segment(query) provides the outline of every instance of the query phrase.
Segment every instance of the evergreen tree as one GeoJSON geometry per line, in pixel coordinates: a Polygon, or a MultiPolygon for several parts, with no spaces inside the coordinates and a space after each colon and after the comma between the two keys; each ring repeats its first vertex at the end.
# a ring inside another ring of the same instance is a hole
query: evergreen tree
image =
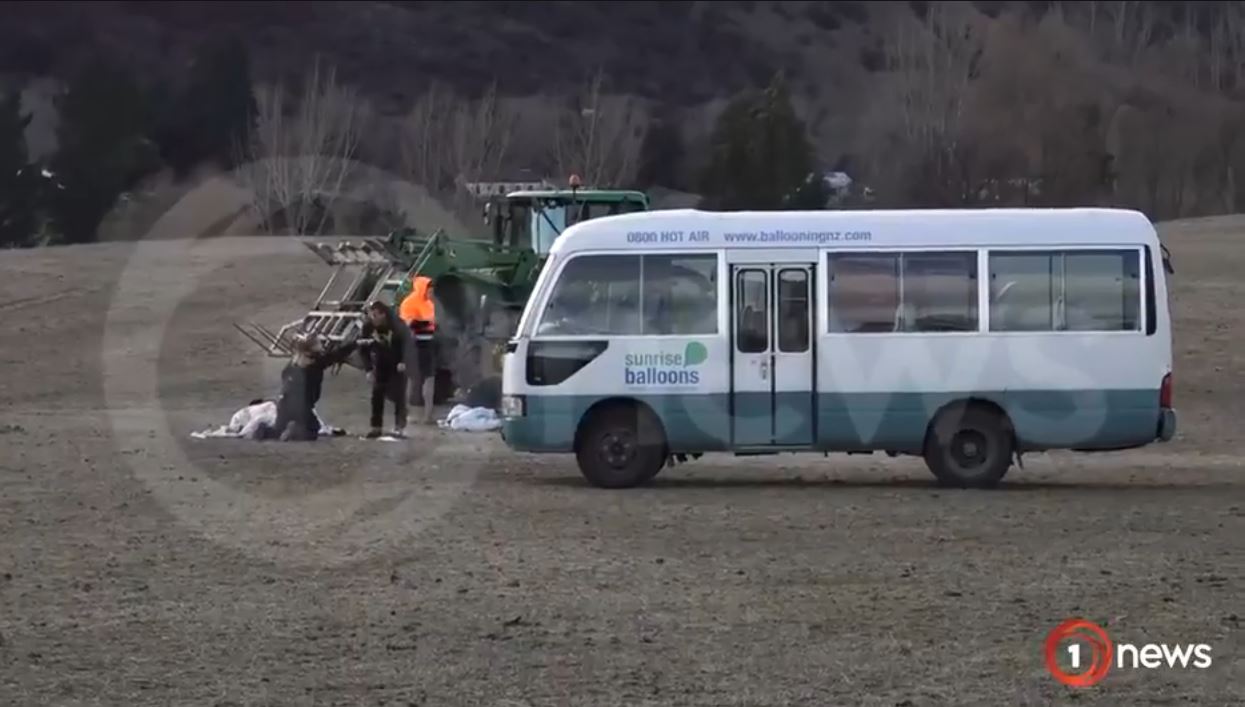
{"type": "Polygon", "coordinates": [[[126,70],[102,58],[90,63],[72,79],[58,102],[60,121],[57,134],[58,148],[52,160],[52,171],[58,184],[51,200],[52,215],[62,238],[71,244],[96,240],[98,226],[121,194],[158,164],[155,148],[146,136],[150,123],[147,97],[137,82],[126,70]]]}
{"type": "Polygon", "coordinates": [[[234,37],[211,40],[202,46],[193,61],[185,84],[177,89],[168,89],[157,135],[162,157],[181,177],[201,163],[210,161],[225,169],[234,165],[238,147],[242,144],[253,124],[257,110],[252,84],[250,62],[245,44],[234,37]]]}
{"type": "Polygon", "coordinates": [[[814,171],[814,155],[804,124],[795,111],[784,79],[779,74],[762,93],[741,96],[731,102],[716,123],[710,139],[710,159],[701,176],[701,187],[704,198],[703,208],[719,210],[772,210],[823,207],[824,201],[814,206],[817,194],[826,188],[809,177],[814,171]]]}
{"type": "Polygon", "coordinates": [[[678,189],[683,187],[680,173],[685,154],[683,139],[678,123],[669,116],[661,116],[651,122],[640,149],[640,165],[637,176],[639,187],[646,189],[656,186],[678,189]]]}
{"type": "Polygon", "coordinates": [[[716,122],[710,138],[710,158],[701,176],[702,207],[707,209],[724,210],[747,208],[750,190],[755,180],[750,172],[752,168],[751,152],[754,127],[753,112],[753,97],[744,95],[737,98],[729,103],[716,122]]]}
{"type": "Polygon", "coordinates": [[[755,164],[761,168],[758,199],[761,204],[776,204],[779,208],[791,201],[793,193],[802,188],[813,170],[813,149],[807,137],[804,122],[799,119],[791,102],[788,88],[782,77],[778,76],[763,93],[756,119],[756,133],[760,139],[759,149],[754,154],[755,164]]]}
{"type": "Polygon", "coordinates": [[[30,115],[22,116],[20,92],[14,91],[0,101],[0,248],[29,245],[36,230],[39,210],[38,188],[41,180],[38,167],[29,163],[25,134],[25,130],[31,119],[30,115]]]}

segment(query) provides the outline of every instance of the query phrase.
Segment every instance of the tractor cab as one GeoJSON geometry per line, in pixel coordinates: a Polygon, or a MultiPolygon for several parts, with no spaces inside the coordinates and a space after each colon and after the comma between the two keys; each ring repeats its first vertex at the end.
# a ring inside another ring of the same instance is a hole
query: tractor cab
{"type": "Polygon", "coordinates": [[[579,222],[601,217],[648,210],[648,199],[641,191],[582,189],[573,186],[568,189],[557,189],[511,192],[499,201],[490,202],[485,208],[485,221],[491,226],[493,239],[497,245],[511,248],[532,250],[541,258],[547,255],[555,240],[566,228],[579,222]]]}

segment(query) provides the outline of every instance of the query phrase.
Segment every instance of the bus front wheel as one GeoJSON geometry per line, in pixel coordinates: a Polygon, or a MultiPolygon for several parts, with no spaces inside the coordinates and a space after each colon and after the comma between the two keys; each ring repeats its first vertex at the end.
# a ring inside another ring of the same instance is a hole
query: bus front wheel
{"type": "Polygon", "coordinates": [[[1005,414],[989,406],[971,403],[946,408],[936,417],[927,434],[924,455],[927,466],[942,485],[963,488],[994,488],[1011,467],[1014,445],[1014,436],[1005,414]]]}
{"type": "Polygon", "coordinates": [[[639,405],[614,404],[592,411],[582,424],[576,445],[576,456],[581,473],[594,486],[613,489],[633,487],[650,481],[664,466],[666,458],[664,433],[659,422],[649,410],[639,405]]]}

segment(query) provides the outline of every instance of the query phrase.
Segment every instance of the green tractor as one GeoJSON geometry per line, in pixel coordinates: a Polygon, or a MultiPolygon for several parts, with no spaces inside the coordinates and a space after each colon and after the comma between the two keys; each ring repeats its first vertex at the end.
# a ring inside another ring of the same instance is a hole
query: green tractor
{"type": "MultiPolygon", "coordinates": [[[[421,275],[433,279],[441,366],[436,385],[438,403],[499,374],[502,348],[513,332],[538,275],[556,238],[568,227],[579,222],[600,217],[649,210],[649,201],[642,191],[583,189],[571,188],[512,192],[485,205],[484,218],[492,237],[474,239],[453,237],[440,230],[427,235],[410,228],[393,231],[387,236],[331,244],[306,242],[306,246],[334,269],[308,314],[274,332],[258,324],[234,325],[273,357],[289,357],[295,337],[312,333],[323,336],[334,346],[357,338],[363,323],[363,311],[369,302],[380,300],[396,309],[410,291],[414,278],[421,275]]],[[[352,358],[347,363],[360,368],[361,362],[352,358]]]]}

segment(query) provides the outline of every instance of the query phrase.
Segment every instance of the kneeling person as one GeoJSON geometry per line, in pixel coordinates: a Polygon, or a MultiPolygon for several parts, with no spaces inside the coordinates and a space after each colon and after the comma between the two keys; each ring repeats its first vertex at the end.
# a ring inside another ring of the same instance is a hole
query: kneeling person
{"type": "Polygon", "coordinates": [[[354,344],[348,344],[327,352],[318,336],[309,336],[295,341],[293,358],[283,371],[281,395],[276,404],[277,410],[275,426],[267,430],[257,430],[255,436],[262,438],[278,437],[283,441],[314,441],[319,437],[321,422],[313,410],[321,397],[324,374],[327,369],[343,362],[353,352],[354,344]]]}

